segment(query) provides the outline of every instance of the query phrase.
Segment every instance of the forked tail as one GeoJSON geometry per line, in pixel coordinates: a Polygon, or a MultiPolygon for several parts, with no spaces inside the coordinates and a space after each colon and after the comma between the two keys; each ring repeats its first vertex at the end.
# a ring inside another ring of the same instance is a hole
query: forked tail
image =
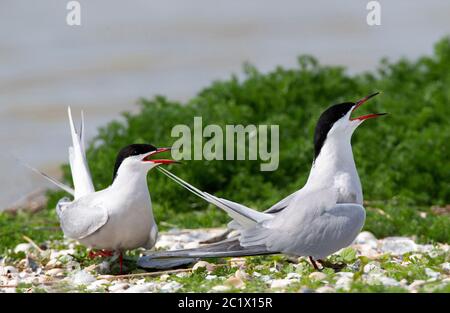
{"type": "Polygon", "coordinates": [[[153,252],[140,258],[138,262],[138,265],[143,268],[166,269],[188,264],[192,263],[201,258],[239,257],[273,254],[273,252],[267,250],[267,248],[263,245],[245,247],[241,246],[238,239],[234,238],[230,238],[220,242],[203,246],[198,248],[170,251],[161,251],[153,252]]]}

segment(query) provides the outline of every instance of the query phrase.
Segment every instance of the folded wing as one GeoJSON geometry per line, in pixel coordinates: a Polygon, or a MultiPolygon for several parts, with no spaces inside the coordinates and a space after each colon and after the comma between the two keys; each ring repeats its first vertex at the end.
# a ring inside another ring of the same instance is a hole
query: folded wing
{"type": "Polygon", "coordinates": [[[108,219],[108,213],[107,209],[99,205],[90,206],[84,201],[75,202],[69,203],[65,206],[57,210],[57,213],[60,220],[61,227],[65,235],[70,238],[79,240],[91,235],[107,223],[108,219]]]}

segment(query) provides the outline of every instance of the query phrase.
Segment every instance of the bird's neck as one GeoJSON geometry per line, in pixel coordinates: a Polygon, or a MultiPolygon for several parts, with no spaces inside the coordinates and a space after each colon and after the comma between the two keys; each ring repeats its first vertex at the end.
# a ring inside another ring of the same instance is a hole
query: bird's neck
{"type": "Polygon", "coordinates": [[[351,144],[351,136],[337,136],[327,138],[318,155],[313,163],[307,183],[307,185],[313,188],[326,188],[333,187],[338,190],[338,202],[343,203],[357,203],[362,204],[362,190],[354,159],[351,144]]]}
{"type": "Polygon", "coordinates": [[[116,176],[111,186],[111,188],[116,190],[124,194],[133,194],[133,197],[137,196],[141,193],[144,195],[148,194],[147,177],[147,171],[137,168],[121,167],[118,171],[116,176]]]}

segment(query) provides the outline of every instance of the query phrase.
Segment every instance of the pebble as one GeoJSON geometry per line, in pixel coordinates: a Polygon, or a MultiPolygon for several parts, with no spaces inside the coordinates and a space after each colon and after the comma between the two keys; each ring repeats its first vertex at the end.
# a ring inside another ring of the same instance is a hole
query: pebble
{"type": "Polygon", "coordinates": [[[88,285],[96,280],[94,276],[87,272],[83,270],[81,270],[76,272],[72,275],[71,280],[73,284],[78,286],[81,285],[88,285]]]}
{"type": "Polygon", "coordinates": [[[293,273],[288,273],[286,277],[286,279],[290,279],[299,280],[301,279],[301,276],[297,273],[295,273],[291,272],[293,273]]]}
{"type": "Polygon", "coordinates": [[[374,259],[378,258],[381,254],[377,249],[378,243],[376,243],[376,246],[372,246],[368,244],[363,244],[355,245],[356,250],[357,250],[359,255],[362,255],[370,259],[374,259]]]}
{"type": "Polygon", "coordinates": [[[18,244],[14,249],[15,254],[16,253],[20,253],[21,252],[26,253],[34,247],[29,243],[20,243],[22,244],[18,244]]]}
{"type": "Polygon", "coordinates": [[[99,289],[103,287],[105,287],[112,283],[109,281],[104,279],[100,279],[93,282],[87,287],[87,290],[92,291],[94,291],[99,289]]]}
{"type": "Polygon", "coordinates": [[[357,236],[354,242],[356,244],[367,244],[377,246],[377,238],[371,233],[367,231],[363,231],[357,236]]]}
{"type": "Polygon", "coordinates": [[[2,293],[2,292],[11,294],[12,293],[17,293],[15,288],[3,288],[5,289],[0,289],[0,293],[2,293]]]}
{"type": "Polygon", "coordinates": [[[327,278],[327,275],[321,272],[314,272],[309,275],[309,277],[310,279],[318,281],[321,281],[327,278]]]}
{"type": "Polygon", "coordinates": [[[62,263],[59,260],[55,259],[50,259],[45,266],[45,269],[50,269],[62,267],[62,263]]]}
{"type": "Polygon", "coordinates": [[[396,280],[392,278],[384,276],[381,276],[380,279],[381,284],[383,284],[385,286],[400,287],[402,284],[396,280]]]}
{"type": "Polygon", "coordinates": [[[390,253],[394,255],[402,255],[406,253],[413,252],[417,251],[417,247],[416,243],[412,240],[408,238],[404,237],[389,237],[380,241],[381,249],[382,252],[386,253],[390,253]]]}
{"type": "Polygon", "coordinates": [[[11,266],[6,266],[4,267],[0,267],[0,273],[1,275],[16,274],[18,273],[18,271],[15,267],[11,266]]]}
{"type": "Polygon", "coordinates": [[[448,262],[446,262],[442,264],[441,267],[442,269],[445,273],[450,274],[450,263],[448,262]]]}
{"type": "Polygon", "coordinates": [[[200,268],[205,268],[208,272],[212,272],[216,267],[216,265],[214,264],[209,263],[205,261],[198,261],[193,267],[193,271],[195,271],[200,268]]]}
{"type": "Polygon", "coordinates": [[[288,279],[274,279],[276,280],[272,280],[270,287],[272,289],[285,288],[289,286],[289,285],[295,281],[288,279]]]}
{"type": "Polygon", "coordinates": [[[330,286],[323,286],[316,289],[317,294],[318,293],[332,293],[336,292],[336,290],[330,286]]]}
{"type": "Polygon", "coordinates": [[[213,280],[217,278],[219,276],[215,275],[208,275],[204,278],[207,280],[213,280]]]}
{"type": "Polygon", "coordinates": [[[231,258],[229,262],[231,267],[235,268],[236,267],[240,268],[244,268],[246,264],[246,259],[244,258],[231,258]]]}
{"type": "Polygon", "coordinates": [[[417,280],[415,281],[408,286],[407,288],[412,291],[417,291],[424,283],[425,285],[425,281],[423,280],[417,280]]]}
{"type": "Polygon", "coordinates": [[[276,267],[273,267],[269,268],[269,270],[271,273],[275,273],[279,271],[278,270],[276,267]]]}
{"type": "Polygon", "coordinates": [[[79,270],[81,269],[81,267],[79,263],[75,261],[71,261],[66,264],[65,263],[65,268],[72,271],[79,270]]]}
{"type": "Polygon", "coordinates": [[[174,292],[181,288],[183,286],[180,283],[173,281],[171,282],[170,282],[161,287],[160,290],[162,292],[174,292]]]}
{"type": "Polygon", "coordinates": [[[19,284],[19,280],[15,278],[12,279],[8,281],[7,280],[6,286],[15,286],[19,284]]]}
{"type": "Polygon", "coordinates": [[[49,276],[56,277],[63,277],[64,275],[64,270],[60,268],[53,268],[55,269],[51,269],[47,271],[46,272],[45,274],[49,276]]]}
{"type": "Polygon", "coordinates": [[[184,249],[194,249],[199,247],[201,245],[197,242],[190,242],[186,244],[185,243],[184,249]]]}
{"type": "Polygon", "coordinates": [[[231,289],[230,288],[229,286],[220,285],[216,285],[218,286],[214,286],[212,289],[212,291],[219,292],[225,292],[231,289]]]}
{"type": "Polygon", "coordinates": [[[150,291],[152,286],[151,285],[147,285],[143,284],[145,285],[136,285],[132,286],[124,291],[126,292],[124,293],[145,293],[150,291]]]}
{"type": "Polygon", "coordinates": [[[98,266],[97,269],[99,273],[105,273],[105,274],[109,272],[110,272],[110,262],[106,261],[101,262],[98,266]]]}
{"type": "Polygon", "coordinates": [[[232,276],[229,278],[224,282],[225,284],[238,289],[241,289],[245,287],[245,283],[240,278],[233,276],[232,276]]]}
{"type": "Polygon", "coordinates": [[[425,274],[432,279],[434,279],[434,280],[439,278],[440,277],[440,273],[432,270],[433,269],[428,268],[425,268],[425,274]]]}
{"type": "Polygon", "coordinates": [[[342,277],[353,279],[354,275],[354,273],[350,272],[338,272],[334,275],[339,278],[344,278],[342,277]]]}
{"type": "Polygon", "coordinates": [[[243,280],[242,281],[251,279],[250,275],[249,275],[243,270],[238,270],[236,271],[234,276],[239,279],[243,280]]]}
{"type": "Polygon", "coordinates": [[[115,293],[118,292],[122,292],[127,289],[129,288],[129,284],[124,282],[119,282],[112,285],[108,288],[109,290],[110,291],[115,293]]]}
{"type": "Polygon", "coordinates": [[[34,260],[29,257],[25,258],[27,259],[23,259],[19,262],[18,267],[22,269],[34,271],[32,272],[38,271],[39,267],[34,260]]]}
{"type": "Polygon", "coordinates": [[[354,274],[349,272],[338,272],[340,273],[336,273],[336,275],[338,278],[336,279],[335,288],[338,289],[342,289],[346,291],[348,291],[351,287],[352,281],[353,283],[353,278],[354,274]]]}
{"type": "Polygon", "coordinates": [[[166,274],[164,274],[160,276],[159,279],[159,280],[163,282],[167,281],[170,277],[170,275],[166,274]]]}
{"type": "Polygon", "coordinates": [[[418,251],[422,252],[423,253],[430,253],[436,248],[432,245],[429,244],[425,245],[417,245],[418,251]]]}
{"type": "Polygon", "coordinates": [[[366,273],[377,273],[381,274],[385,272],[383,271],[385,270],[381,269],[380,264],[379,262],[372,262],[367,264],[366,264],[363,269],[363,272],[366,273]]]}
{"type": "Polygon", "coordinates": [[[263,275],[259,277],[260,280],[266,283],[271,283],[273,279],[272,278],[270,275],[263,275]]]}
{"type": "Polygon", "coordinates": [[[382,285],[390,287],[398,287],[402,285],[396,280],[392,278],[385,276],[381,274],[373,274],[369,275],[365,275],[365,282],[371,285],[382,285]]]}

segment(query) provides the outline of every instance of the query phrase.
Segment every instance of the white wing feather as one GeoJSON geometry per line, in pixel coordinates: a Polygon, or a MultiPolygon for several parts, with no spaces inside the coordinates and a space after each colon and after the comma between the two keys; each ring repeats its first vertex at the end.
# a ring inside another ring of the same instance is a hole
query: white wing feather
{"type": "Polygon", "coordinates": [[[69,106],[68,111],[72,140],[72,147],[69,147],[69,158],[75,193],[74,195],[75,199],[77,199],[85,195],[95,192],[90,172],[88,166],[85,153],[84,132],[84,116],[82,112],[82,119],[80,131],[79,136],[77,133],[74,124],[70,107],[69,106]]]}
{"type": "Polygon", "coordinates": [[[180,178],[168,171],[162,168],[157,168],[167,176],[182,186],[203,199],[208,202],[213,204],[225,211],[229,216],[243,228],[247,228],[266,220],[274,218],[272,215],[263,213],[249,208],[243,205],[221,198],[216,197],[212,195],[202,191],[186,182],[180,178]]]}
{"type": "Polygon", "coordinates": [[[73,196],[75,192],[72,188],[66,185],[54,178],[46,174],[31,166],[17,156],[13,155],[13,156],[19,163],[28,168],[34,172],[45,178],[45,179],[54,184],[63,190],[67,192],[73,196]]]}

